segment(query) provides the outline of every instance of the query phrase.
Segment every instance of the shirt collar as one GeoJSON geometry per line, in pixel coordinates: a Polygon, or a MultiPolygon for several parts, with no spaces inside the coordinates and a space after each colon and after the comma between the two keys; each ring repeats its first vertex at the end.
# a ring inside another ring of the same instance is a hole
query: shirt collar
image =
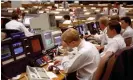
{"type": "Polygon", "coordinates": [[[122,35],[118,34],[114,36],[113,39],[117,38],[121,36],[122,35]]]}
{"type": "Polygon", "coordinates": [[[78,50],[83,47],[85,40],[83,39],[81,39],[81,41],[77,48],[78,48],[78,50]]]}

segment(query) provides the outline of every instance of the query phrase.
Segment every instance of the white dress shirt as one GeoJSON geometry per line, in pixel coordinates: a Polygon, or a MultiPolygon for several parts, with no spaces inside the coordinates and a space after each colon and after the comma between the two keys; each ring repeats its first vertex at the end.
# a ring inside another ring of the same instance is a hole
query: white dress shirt
{"type": "Polygon", "coordinates": [[[6,24],[6,29],[11,29],[18,30],[24,32],[26,36],[30,36],[34,35],[30,32],[28,30],[22,23],[17,21],[18,20],[12,20],[6,24]]]}
{"type": "Polygon", "coordinates": [[[71,24],[73,22],[70,20],[66,20],[62,23],[65,24],[71,24]]]}
{"type": "Polygon", "coordinates": [[[126,9],[124,7],[120,7],[119,10],[117,8],[113,8],[112,11],[111,15],[112,14],[116,13],[115,14],[117,15],[118,13],[119,17],[125,17],[126,15],[126,9]]]}
{"type": "Polygon", "coordinates": [[[100,35],[96,34],[95,36],[94,34],[94,38],[98,41],[100,41],[102,46],[106,44],[107,44],[108,40],[107,31],[107,26],[102,32],[100,35]]]}
{"type": "Polygon", "coordinates": [[[131,43],[133,46],[133,29],[129,26],[124,30],[126,31],[123,31],[122,35],[124,39],[131,37],[132,39],[132,43],[131,43]]]}
{"type": "Polygon", "coordinates": [[[100,59],[99,53],[95,46],[89,42],[88,42],[84,40],[83,39],[77,48],[77,52],[76,50],[74,54],[73,52],[73,55],[64,56],[63,60],[62,60],[61,64],[63,67],[65,72],[67,73],[71,73],[77,71],[77,78],[80,80],[92,80],[93,74],[96,70],[98,66],[100,59]]]}
{"type": "Polygon", "coordinates": [[[109,51],[115,53],[117,50],[125,48],[126,46],[124,39],[120,34],[119,34],[115,36],[109,41],[108,42],[108,43],[105,47],[103,52],[100,54],[102,56],[107,52],[109,51]]]}

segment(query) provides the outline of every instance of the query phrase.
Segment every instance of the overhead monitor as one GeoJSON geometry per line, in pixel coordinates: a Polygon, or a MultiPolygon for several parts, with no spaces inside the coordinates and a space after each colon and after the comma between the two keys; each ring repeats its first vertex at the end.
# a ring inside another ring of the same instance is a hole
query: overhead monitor
{"type": "Polygon", "coordinates": [[[47,31],[42,33],[41,34],[43,41],[43,43],[45,47],[46,51],[48,49],[50,49],[54,47],[54,42],[53,38],[52,33],[51,31],[47,31]]]}

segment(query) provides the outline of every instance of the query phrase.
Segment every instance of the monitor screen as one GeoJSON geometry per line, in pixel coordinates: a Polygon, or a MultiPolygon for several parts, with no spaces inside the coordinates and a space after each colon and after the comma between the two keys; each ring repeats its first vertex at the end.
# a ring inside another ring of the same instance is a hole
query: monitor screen
{"type": "Polygon", "coordinates": [[[56,36],[58,37],[54,37],[54,39],[55,45],[59,45],[60,47],[61,43],[61,36],[56,36]]]}
{"type": "Polygon", "coordinates": [[[46,44],[47,46],[52,44],[52,37],[51,33],[48,33],[48,32],[44,34],[45,36],[46,44]]]}
{"type": "Polygon", "coordinates": [[[41,51],[41,47],[39,39],[35,39],[31,41],[32,43],[32,48],[34,53],[41,51]]]}
{"type": "Polygon", "coordinates": [[[30,19],[34,18],[32,17],[25,17],[23,23],[23,24],[28,25],[30,25],[30,19]]]}
{"type": "Polygon", "coordinates": [[[9,45],[3,45],[5,46],[1,46],[1,58],[3,59],[7,58],[11,56],[11,54],[10,50],[9,45]]]}
{"type": "Polygon", "coordinates": [[[14,49],[15,55],[18,54],[22,53],[23,51],[23,47],[18,47],[20,48],[16,48],[14,49]]]}
{"type": "Polygon", "coordinates": [[[95,22],[93,25],[93,29],[94,27],[96,30],[97,26],[95,22]]]}
{"type": "Polygon", "coordinates": [[[11,45],[13,45],[15,55],[20,54],[24,51],[22,45],[22,43],[21,42],[17,42],[11,45]]]}

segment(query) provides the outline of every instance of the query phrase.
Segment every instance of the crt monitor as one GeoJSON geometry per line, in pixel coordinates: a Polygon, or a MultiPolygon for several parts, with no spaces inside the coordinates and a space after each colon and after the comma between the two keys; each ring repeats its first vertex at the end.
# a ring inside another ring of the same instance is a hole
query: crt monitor
{"type": "Polygon", "coordinates": [[[42,32],[41,34],[43,41],[43,45],[44,45],[46,50],[50,49],[54,47],[54,42],[52,34],[52,31],[45,31],[47,32],[42,32]]]}
{"type": "Polygon", "coordinates": [[[38,56],[42,54],[42,50],[44,50],[44,45],[43,47],[42,39],[40,34],[36,35],[29,37],[29,39],[31,50],[30,51],[32,56],[34,57],[38,56]]]}
{"type": "Polygon", "coordinates": [[[20,40],[22,39],[18,39],[12,42],[13,53],[15,56],[16,60],[26,57],[25,52],[22,41],[20,40]]]}
{"type": "Polygon", "coordinates": [[[55,45],[56,45],[60,46],[61,44],[61,36],[56,36],[55,38],[54,36],[54,41],[55,45]]]}
{"type": "Polygon", "coordinates": [[[1,55],[2,65],[4,65],[10,63],[14,61],[14,58],[12,54],[13,54],[11,46],[11,39],[5,39],[7,40],[3,40],[1,43],[1,55]]]}
{"type": "Polygon", "coordinates": [[[30,19],[34,18],[31,16],[25,16],[23,22],[23,24],[27,26],[30,25],[30,19]]]}

